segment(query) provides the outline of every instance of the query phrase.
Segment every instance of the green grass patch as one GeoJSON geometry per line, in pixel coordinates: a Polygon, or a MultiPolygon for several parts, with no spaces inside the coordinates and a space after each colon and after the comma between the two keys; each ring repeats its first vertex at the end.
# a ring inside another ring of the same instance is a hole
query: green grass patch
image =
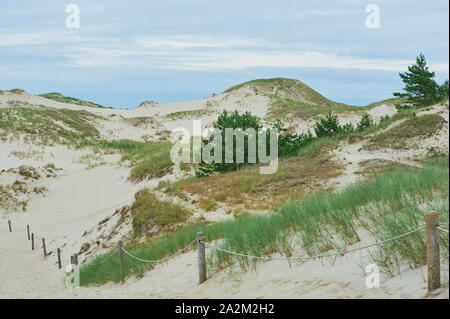
{"type": "Polygon", "coordinates": [[[134,232],[136,236],[145,234],[152,230],[153,226],[168,227],[177,223],[184,222],[192,213],[191,211],[178,204],[168,201],[158,199],[155,194],[148,189],[146,188],[135,194],[135,201],[131,207],[131,214],[133,219],[132,223],[134,232]]]}
{"type": "Polygon", "coordinates": [[[139,181],[148,178],[154,178],[161,177],[168,173],[173,166],[173,164],[170,158],[170,150],[173,145],[169,142],[141,142],[123,139],[110,141],[100,140],[85,140],[75,145],[78,147],[84,147],[88,146],[96,148],[115,150],[119,151],[122,155],[122,161],[129,161],[132,167],[130,178],[133,181],[139,181]]]}

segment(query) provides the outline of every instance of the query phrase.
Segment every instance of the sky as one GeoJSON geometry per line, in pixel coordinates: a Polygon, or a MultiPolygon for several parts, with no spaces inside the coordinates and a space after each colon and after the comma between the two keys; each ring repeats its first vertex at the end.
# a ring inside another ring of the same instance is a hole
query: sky
{"type": "Polygon", "coordinates": [[[298,0],[232,0],[222,1],[200,0],[142,0],[138,1],[94,0],[18,0],[12,1],[0,0],[0,90],[19,88],[33,94],[56,92],[117,108],[134,108],[145,100],[167,103],[205,98],[245,81],[261,78],[284,77],[298,79],[330,99],[352,105],[364,105],[390,97],[403,87],[398,73],[406,71],[419,53],[424,52],[431,70],[436,71],[436,79],[440,84],[449,77],[449,4],[447,0],[410,1],[402,0],[371,1],[341,0],[302,1],[298,0]],[[79,26],[74,18],[75,12],[70,4],[79,9],[79,26]]]}

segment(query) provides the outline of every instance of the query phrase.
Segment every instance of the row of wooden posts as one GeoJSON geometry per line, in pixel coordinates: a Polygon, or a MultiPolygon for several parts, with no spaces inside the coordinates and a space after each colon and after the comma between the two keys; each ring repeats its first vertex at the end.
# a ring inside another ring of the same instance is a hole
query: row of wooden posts
{"type": "MultiPolygon", "coordinates": [[[[428,279],[427,281],[428,291],[434,290],[440,287],[440,254],[439,223],[439,215],[435,212],[428,212],[426,216],[427,257],[427,263],[428,279]]],[[[207,277],[206,272],[206,264],[205,245],[204,243],[205,237],[203,232],[198,232],[197,237],[198,263],[199,277],[199,285],[206,281],[207,277]]],[[[123,242],[119,241],[118,246],[118,250],[120,270],[120,274],[122,274],[124,267],[124,259],[123,242]]],[[[31,243],[32,250],[34,250],[34,233],[30,233],[30,228],[27,224],[27,236],[31,243]]],[[[70,257],[71,264],[78,265],[78,255],[76,253],[70,257]]],[[[59,247],[57,250],[58,265],[59,269],[62,267],[61,262],[61,251],[59,247]]],[[[44,257],[47,257],[46,247],[44,238],[42,238],[44,257]]],[[[8,220],[9,231],[12,232],[11,220],[8,220]]]]}
{"type": "MultiPolygon", "coordinates": [[[[31,249],[35,251],[35,238],[34,233],[30,233],[30,227],[28,224],[26,227],[27,233],[27,237],[28,241],[31,241],[31,249]]],[[[57,247],[57,259],[58,269],[62,269],[61,253],[61,249],[57,247]]],[[[47,250],[46,245],[45,238],[42,238],[42,246],[43,250],[44,258],[48,256],[47,250]]],[[[78,256],[79,255],[75,254],[70,257],[71,264],[76,265],[78,265],[78,256]]],[[[10,220],[8,220],[8,224],[9,232],[12,232],[12,224],[10,220]]]]}

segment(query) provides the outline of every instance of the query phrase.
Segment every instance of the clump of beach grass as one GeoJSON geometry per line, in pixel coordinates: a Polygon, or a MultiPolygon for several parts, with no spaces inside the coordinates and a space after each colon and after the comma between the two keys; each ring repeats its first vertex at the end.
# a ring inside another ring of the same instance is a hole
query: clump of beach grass
{"type": "Polygon", "coordinates": [[[121,153],[122,157],[122,161],[128,161],[132,167],[130,175],[130,180],[135,181],[140,181],[149,178],[154,178],[161,177],[168,173],[173,166],[173,164],[170,158],[170,150],[173,145],[169,142],[140,142],[126,139],[109,141],[103,140],[85,140],[77,144],[76,147],[89,147],[117,151],[121,153]]]}

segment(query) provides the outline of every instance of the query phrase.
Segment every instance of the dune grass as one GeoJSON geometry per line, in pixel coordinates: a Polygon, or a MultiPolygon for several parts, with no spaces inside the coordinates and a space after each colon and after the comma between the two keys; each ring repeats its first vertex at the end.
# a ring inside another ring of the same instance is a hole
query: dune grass
{"type": "Polygon", "coordinates": [[[86,111],[82,111],[63,109],[53,109],[45,107],[32,108],[28,107],[13,107],[11,108],[0,109],[0,128],[3,132],[3,136],[10,134],[17,137],[20,132],[26,134],[26,139],[30,142],[38,142],[42,144],[57,143],[70,143],[77,140],[99,138],[99,132],[91,121],[99,117],[86,111]]]}
{"type": "Polygon", "coordinates": [[[137,236],[144,234],[152,230],[153,226],[168,227],[176,223],[184,222],[192,213],[191,211],[181,206],[170,201],[158,199],[155,194],[151,192],[148,188],[146,188],[135,194],[135,202],[131,207],[132,223],[134,234],[137,236]]]}
{"type": "Polygon", "coordinates": [[[214,114],[214,111],[209,109],[199,109],[197,110],[192,110],[175,112],[167,114],[165,117],[172,120],[175,120],[187,118],[198,118],[209,115],[214,114]]]}
{"type": "Polygon", "coordinates": [[[302,119],[306,120],[313,119],[317,119],[320,115],[324,115],[330,112],[341,113],[364,110],[367,108],[353,106],[353,107],[340,103],[333,102],[320,104],[313,104],[288,98],[283,98],[276,95],[272,95],[272,105],[269,109],[268,120],[283,120],[302,119]]]}
{"type": "Polygon", "coordinates": [[[105,106],[76,98],[70,97],[65,96],[60,93],[54,92],[50,93],[42,94],[40,96],[56,101],[64,103],[74,104],[76,105],[92,107],[101,108],[106,108],[105,106]]]}
{"type": "Polygon", "coordinates": [[[87,146],[95,148],[117,150],[121,152],[123,161],[129,161],[132,167],[130,176],[130,180],[135,181],[140,181],[146,178],[152,178],[164,176],[174,166],[170,158],[170,150],[173,145],[169,142],[142,142],[124,139],[108,141],[104,140],[85,140],[76,144],[76,147],[85,147],[87,146]]]}
{"type": "Polygon", "coordinates": [[[397,126],[374,136],[369,140],[367,146],[370,147],[380,147],[384,148],[389,147],[395,149],[403,149],[407,147],[407,141],[412,138],[421,137],[426,138],[432,136],[443,125],[444,121],[440,115],[434,114],[428,114],[417,116],[413,113],[408,113],[406,120],[397,126]]]}
{"type": "MultiPolygon", "coordinates": [[[[425,210],[434,209],[440,213],[442,226],[448,228],[448,199],[449,195],[448,182],[448,157],[431,160],[421,169],[409,169],[399,168],[338,192],[315,194],[301,203],[290,202],[274,213],[266,215],[255,215],[243,214],[233,220],[210,223],[199,222],[190,224],[143,244],[133,244],[125,248],[140,258],[158,259],[176,252],[192,241],[198,231],[203,231],[208,241],[221,239],[218,245],[223,248],[243,253],[262,256],[280,253],[285,256],[313,255],[334,249],[339,249],[360,241],[358,229],[364,228],[371,234],[374,241],[389,238],[424,225],[425,219],[425,210]]],[[[379,246],[372,254],[373,259],[379,264],[386,273],[394,275],[398,272],[400,265],[405,263],[415,268],[426,263],[425,232],[421,231],[407,237],[379,246]]],[[[107,260],[105,255],[81,267],[81,285],[100,284],[109,281],[118,281],[133,275],[139,275],[153,266],[126,257],[123,272],[119,273],[118,258],[113,257],[107,260]],[[93,264],[102,261],[102,264],[93,264]]],[[[223,253],[219,251],[210,251],[208,257],[208,271],[220,270],[236,264],[245,269],[251,269],[256,261],[223,253]]],[[[448,235],[441,234],[443,256],[448,255],[448,235]]]]}
{"type": "Polygon", "coordinates": [[[270,79],[258,79],[239,84],[228,89],[223,93],[228,93],[238,89],[244,86],[250,86],[256,88],[259,93],[271,96],[276,96],[289,99],[293,101],[304,102],[310,105],[318,106],[318,105],[331,107],[339,105],[345,105],[345,104],[332,101],[328,99],[310,87],[299,80],[284,78],[274,78],[270,79]]]}

